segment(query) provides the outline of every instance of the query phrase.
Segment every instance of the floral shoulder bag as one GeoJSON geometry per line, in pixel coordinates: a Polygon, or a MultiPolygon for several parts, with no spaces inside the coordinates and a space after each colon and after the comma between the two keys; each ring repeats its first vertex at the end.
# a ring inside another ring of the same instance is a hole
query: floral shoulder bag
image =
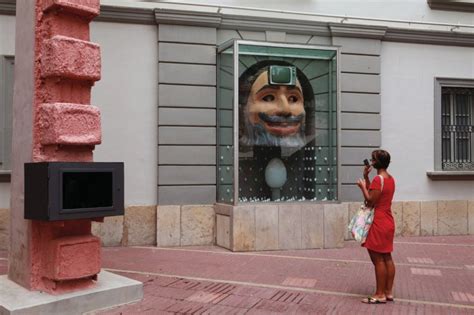
{"type": "MultiPolygon", "coordinates": [[[[367,207],[364,202],[360,207],[352,218],[349,224],[348,229],[351,233],[355,240],[361,243],[365,243],[370,228],[372,224],[374,217],[374,207],[367,207]]],[[[381,178],[381,188],[383,192],[384,179],[381,175],[377,175],[381,178]]]]}

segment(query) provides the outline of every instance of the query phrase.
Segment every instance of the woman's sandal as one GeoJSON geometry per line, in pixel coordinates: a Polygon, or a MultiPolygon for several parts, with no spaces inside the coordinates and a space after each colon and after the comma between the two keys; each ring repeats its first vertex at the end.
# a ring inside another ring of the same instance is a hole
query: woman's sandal
{"type": "Polygon", "coordinates": [[[394,297],[392,296],[386,296],[386,301],[389,302],[393,302],[394,301],[394,297]]]}
{"type": "Polygon", "coordinates": [[[384,304],[386,303],[388,299],[380,299],[372,297],[368,296],[370,297],[365,298],[361,300],[362,303],[371,304],[384,304]]]}

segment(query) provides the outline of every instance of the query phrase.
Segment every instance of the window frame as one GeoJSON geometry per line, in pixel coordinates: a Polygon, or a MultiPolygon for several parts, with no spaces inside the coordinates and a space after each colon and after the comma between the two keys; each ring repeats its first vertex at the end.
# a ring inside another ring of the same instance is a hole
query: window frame
{"type": "MultiPolygon", "coordinates": [[[[8,63],[14,63],[15,59],[13,55],[0,55],[0,127],[1,129],[5,128],[5,114],[7,107],[7,102],[6,98],[7,92],[7,88],[9,80],[13,79],[6,76],[6,72],[8,63]]],[[[11,164],[9,169],[4,169],[3,165],[5,160],[6,151],[4,150],[5,146],[5,140],[3,135],[0,140],[0,182],[11,182],[11,164]]],[[[13,109],[13,104],[11,104],[11,113],[13,109]]],[[[11,84],[15,84],[12,81],[11,84]]],[[[11,153],[11,147],[10,149],[10,155],[11,153]]]]}
{"type": "Polygon", "coordinates": [[[458,170],[460,171],[444,171],[442,168],[442,87],[463,88],[474,88],[474,79],[470,78],[460,78],[436,77],[434,79],[434,171],[427,171],[427,176],[434,180],[447,180],[462,179],[460,180],[474,179],[474,171],[458,170]]]}

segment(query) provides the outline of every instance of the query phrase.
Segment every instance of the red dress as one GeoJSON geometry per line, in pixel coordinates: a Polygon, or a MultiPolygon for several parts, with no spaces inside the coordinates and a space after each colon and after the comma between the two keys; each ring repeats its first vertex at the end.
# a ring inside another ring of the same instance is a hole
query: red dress
{"type": "MultiPolygon", "coordinates": [[[[395,190],[395,181],[393,177],[388,178],[384,178],[384,183],[381,195],[375,206],[375,210],[374,219],[365,242],[362,246],[379,253],[391,253],[393,250],[393,243],[395,231],[395,225],[391,210],[392,201],[395,190]]],[[[380,176],[375,176],[368,190],[380,190],[382,189],[380,176]]]]}

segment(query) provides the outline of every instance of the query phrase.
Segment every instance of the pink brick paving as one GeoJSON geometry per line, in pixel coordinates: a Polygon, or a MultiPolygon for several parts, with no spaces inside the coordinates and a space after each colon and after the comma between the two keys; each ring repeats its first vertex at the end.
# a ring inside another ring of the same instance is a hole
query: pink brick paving
{"type": "MultiPolygon", "coordinates": [[[[96,314],[474,314],[474,269],[470,268],[474,261],[474,236],[396,238],[394,258],[398,264],[395,293],[396,301],[385,305],[366,305],[359,302],[360,298],[372,293],[374,282],[372,267],[365,251],[353,242],[347,242],[344,249],[261,252],[251,253],[232,253],[217,247],[198,247],[163,249],[151,247],[103,248],[103,266],[118,273],[143,282],[145,295],[141,302],[100,311],[96,314]]],[[[0,250],[0,273],[6,273],[6,252],[0,250]]]]}

